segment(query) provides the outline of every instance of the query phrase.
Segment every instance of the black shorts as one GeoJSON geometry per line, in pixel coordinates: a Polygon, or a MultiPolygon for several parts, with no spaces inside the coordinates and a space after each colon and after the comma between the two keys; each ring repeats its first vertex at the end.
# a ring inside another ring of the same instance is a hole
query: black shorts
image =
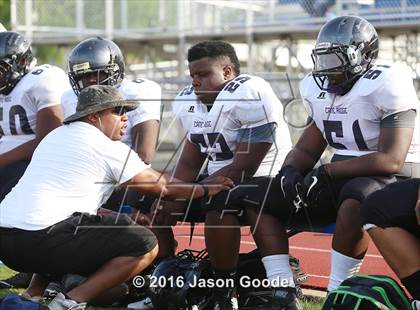
{"type": "Polygon", "coordinates": [[[381,228],[392,227],[399,227],[408,231],[420,239],[420,227],[416,220],[415,207],[418,197],[418,191],[420,184],[420,179],[411,179],[392,184],[379,191],[376,192],[369,196],[364,203],[362,209],[362,224],[372,224],[381,228]]]}
{"type": "Polygon", "coordinates": [[[326,225],[335,222],[338,209],[342,202],[347,199],[354,199],[362,202],[370,194],[386,186],[386,185],[396,181],[395,177],[361,177],[350,179],[345,179],[334,181],[329,189],[325,189],[320,197],[320,205],[323,207],[310,207],[297,209],[291,204],[284,199],[280,185],[280,177],[270,178],[256,178],[250,182],[241,184],[228,192],[223,192],[213,197],[212,201],[208,209],[213,208],[223,212],[227,210],[232,210],[239,212],[246,208],[257,208],[259,212],[271,214],[281,220],[283,224],[289,227],[298,227],[306,229],[317,226],[318,227],[326,225]]]}
{"type": "Polygon", "coordinates": [[[0,167],[0,203],[4,198],[18,182],[24,173],[30,161],[26,160],[22,160],[6,166],[0,167]]]}
{"type": "Polygon", "coordinates": [[[157,244],[157,239],[149,229],[138,225],[125,215],[109,215],[101,216],[76,213],[73,216],[46,229],[35,231],[30,231],[18,229],[0,228],[0,259],[9,267],[18,271],[37,273],[56,277],[69,273],[74,273],[88,276],[100,268],[103,264],[116,257],[128,256],[135,257],[143,256],[154,248],[157,244]]]}

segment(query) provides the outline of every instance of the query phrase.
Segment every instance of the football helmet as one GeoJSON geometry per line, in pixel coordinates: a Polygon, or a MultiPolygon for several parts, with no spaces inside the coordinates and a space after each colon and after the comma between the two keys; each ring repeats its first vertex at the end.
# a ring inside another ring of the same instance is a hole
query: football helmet
{"type": "Polygon", "coordinates": [[[211,293],[209,288],[191,287],[199,280],[210,276],[210,263],[204,250],[200,252],[191,250],[184,250],[174,257],[170,257],[160,262],[150,277],[158,282],[149,288],[150,292],[150,296],[154,309],[169,309],[173,310],[182,309],[203,309],[207,304],[211,293]]]}
{"type": "Polygon", "coordinates": [[[78,95],[82,89],[88,86],[96,84],[115,86],[119,86],[124,77],[125,66],[123,56],[119,47],[112,41],[98,37],[84,40],[74,47],[70,54],[68,62],[69,70],[69,80],[76,95],[78,95]]]}
{"type": "Polygon", "coordinates": [[[4,32],[0,32],[0,94],[6,95],[10,93],[21,78],[33,68],[36,63],[36,59],[32,54],[30,42],[17,32],[6,31],[4,32]]]}
{"type": "Polygon", "coordinates": [[[312,75],[318,87],[322,90],[339,95],[343,95],[347,93],[358,79],[372,66],[377,58],[379,45],[377,33],[375,29],[369,22],[362,18],[355,16],[342,16],[333,19],[326,23],[321,29],[318,35],[315,48],[312,52],[312,58],[314,65],[314,69],[312,75]]]}

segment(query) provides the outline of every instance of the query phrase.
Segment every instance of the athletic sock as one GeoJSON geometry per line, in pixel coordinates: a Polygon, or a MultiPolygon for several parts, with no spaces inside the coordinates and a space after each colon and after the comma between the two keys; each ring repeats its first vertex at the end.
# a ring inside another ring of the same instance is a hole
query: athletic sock
{"type": "Polygon", "coordinates": [[[361,266],[364,259],[356,259],[342,254],[332,249],[331,254],[331,267],[328,287],[327,290],[330,291],[337,289],[341,282],[355,274],[359,272],[361,266]]]}
{"type": "Polygon", "coordinates": [[[264,265],[266,272],[267,278],[270,282],[273,287],[296,287],[293,278],[293,274],[289,262],[289,254],[279,254],[277,255],[272,255],[266,256],[262,258],[262,262],[264,265]]]}
{"type": "Polygon", "coordinates": [[[420,270],[418,270],[418,271],[400,280],[407,289],[415,300],[420,300],[420,270]]]}

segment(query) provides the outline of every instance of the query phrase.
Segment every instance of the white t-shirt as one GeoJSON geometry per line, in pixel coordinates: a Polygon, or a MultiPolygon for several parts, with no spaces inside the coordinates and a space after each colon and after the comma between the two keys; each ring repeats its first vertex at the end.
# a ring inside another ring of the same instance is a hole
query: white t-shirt
{"type": "Polygon", "coordinates": [[[68,78],[62,69],[49,65],[42,65],[36,67],[24,76],[7,96],[0,94],[0,154],[5,153],[35,138],[37,112],[44,108],[60,104],[60,100],[61,96],[66,90],[71,89],[68,78]]]}
{"type": "Polygon", "coordinates": [[[309,73],[300,83],[300,91],[303,101],[308,112],[330,146],[336,149],[337,155],[359,156],[377,151],[379,139],[381,121],[385,118],[396,113],[414,109],[417,113],[415,123],[414,134],[410,148],[405,162],[420,162],[419,136],[420,132],[420,104],[413,85],[410,69],[404,65],[396,65],[392,66],[374,66],[357,81],[349,92],[343,96],[339,96],[320,90],[309,73]]]}
{"type": "Polygon", "coordinates": [[[0,227],[13,227],[28,230],[38,230],[46,228],[67,218],[75,212],[85,212],[91,214],[95,214],[97,210],[110,196],[115,186],[125,182],[149,167],[138,156],[135,152],[122,142],[111,140],[95,127],[84,122],[78,121],[60,127],[54,130],[43,139],[35,151],[32,159],[25,173],[18,183],[0,204],[0,227]]]}
{"type": "MultiPolygon", "coordinates": [[[[118,89],[126,100],[139,100],[139,106],[134,110],[127,113],[128,119],[124,135],[121,141],[132,147],[131,131],[134,126],[149,120],[160,120],[161,98],[161,87],[156,83],[150,80],[144,79],[138,79],[131,81],[124,79],[118,89]]],[[[61,101],[65,117],[65,118],[75,113],[77,104],[77,97],[72,89],[63,94],[61,101]]]]}
{"type": "Polygon", "coordinates": [[[277,127],[275,141],[254,176],[267,176],[277,174],[287,154],[291,148],[291,141],[288,128],[282,117],[283,107],[268,82],[259,77],[243,74],[230,81],[218,95],[210,111],[197,97],[192,86],[185,87],[174,100],[173,109],[187,134],[188,140],[198,146],[204,155],[209,155],[208,171],[210,175],[222,168],[232,163],[236,148],[238,134],[239,130],[261,126],[270,123],[275,123],[277,127]]]}

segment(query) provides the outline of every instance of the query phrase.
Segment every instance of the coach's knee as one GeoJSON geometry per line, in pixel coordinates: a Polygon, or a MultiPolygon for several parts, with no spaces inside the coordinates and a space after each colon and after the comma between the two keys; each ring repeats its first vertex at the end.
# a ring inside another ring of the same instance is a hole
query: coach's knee
{"type": "Polygon", "coordinates": [[[144,254],[141,258],[144,261],[148,264],[151,264],[155,259],[158,256],[159,252],[159,247],[157,243],[150,251],[144,254]]]}

